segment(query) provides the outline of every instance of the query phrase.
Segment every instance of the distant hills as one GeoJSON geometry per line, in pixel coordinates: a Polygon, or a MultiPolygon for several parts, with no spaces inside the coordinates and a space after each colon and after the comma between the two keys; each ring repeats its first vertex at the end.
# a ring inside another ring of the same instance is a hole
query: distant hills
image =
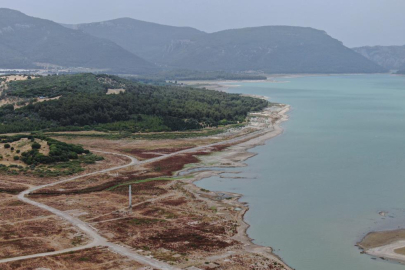
{"type": "Polygon", "coordinates": [[[259,27],[229,30],[208,34],[192,28],[172,27],[143,22],[131,19],[119,19],[110,21],[69,26],[95,36],[110,39],[126,49],[143,57],[163,67],[183,69],[210,71],[214,70],[231,72],[250,71],[261,71],[271,73],[360,73],[385,72],[385,69],[359,55],[343,45],[340,41],[333,39],[324,32],[310,28],[282,26],[259,27]]]}
{"type": "Polygon", "coordinates": [[[63,26],[54,22],[28,16],[20,12],[8,9],[0,9],[0,68],[30,68],[52,66],[71,68],[83,67],[97,70],[104,73],[153,74],[165,70],[189,70],[193,71],[239,73],[250,71],[268,73],[372,73],[385,72],[386,69],[348,48],[322,31],[310,28],[283,26],[272,26],[227,30],[214,33],[206,33],[190,27],[173,27],[126,18],[94,23],[63,26]]]}
{"type": "Polygon", "coordinates": [[[140,58],[129,52],[110,40],[102,39],[77,31],[69,29],[51,21],[31,17],[17,11],[1,8],[0,11],[0,68],[32,68],[40,66],[53,65],[65,67],[83,67],[103,70],[106,72],[141,73],[153,72],[158,69],[152,64],[140,58]]]}
{"type": "Polygon", "coordinates": [[[332,38],[322,31],[309,28],[281,26],[262,27],[228,30],[206,35],[186,44],[179,44],[173,48],[169,58],[165,59],[167,64],[174,67],[190,69],[194,67],[200,70],[216,70],[235,71],[258,70],[268,73],[364,73],[384,72],[383,68],[363,57],[346,47],[339,41],[332,38]]]}
{"type": "Polygon", "coordinates": [[[113,20],[101,22],[75,25],[64,25],[70,28],[80,30],[91,35],[113,41],[125,49],[153,63],[162,63],[166,57],[170,54],[174,46],[179,44],[192,42],[196,37],[206,35],[206,33],[190,27],[179,27],[169,26],[146,22],[128,18],[122,18],[113,20]]]}
{"type": "Polygon", "coordinates": [[[353,50],[359,53],[365,57],[373,61],[383,67],[390,70],[396,70],[401,69],[405,70],[405,45],[403,46],[367,46],[363,47],[353,48],[353,50]]]}

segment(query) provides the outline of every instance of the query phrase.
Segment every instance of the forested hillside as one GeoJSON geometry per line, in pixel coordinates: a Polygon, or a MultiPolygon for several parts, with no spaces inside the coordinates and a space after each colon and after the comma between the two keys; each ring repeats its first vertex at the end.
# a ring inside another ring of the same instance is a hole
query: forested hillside
{"type": "Polygon", "coordinates": [[[3,90],[2,99],[6,99],[11,96],[29,100],[25,107],[17,108],[11,104],[0,107],[0,133],[42,130],[81,130],[86,129],[126,131],[134,132],[143,131],[167,131],[197,129],[208,126],[213,126],[244,121],[249,111],[256,111],[268,106],[268,101],[221,92],[173,86],[153,86],[130,81],[115,76],[86,74],[50,76],[29,80],[12,82],[7,90],[3,90]],[[58,99],[35,102],[37,95],[43,98],[58,97],[58,99]],[[119,94],[107,94],[108,89],[122,89],[119,94]]]}
{"type": "Polygon", "coordinates": [[[2,97],[11,96],[25,98],[35,98],[41,96],[51,98],[63,95],[83,93],[91,94],[100,93],[106,93],[108,89],[124,87],[128,82],[116,76],[102,75],[97,75],[89,73],[84,74],[66,75],[59,76],[55,75],[43,77],[36,79],[32,79],[20,81],[12,81],[8,83],[8,89],[2,93],[2,97]]]}

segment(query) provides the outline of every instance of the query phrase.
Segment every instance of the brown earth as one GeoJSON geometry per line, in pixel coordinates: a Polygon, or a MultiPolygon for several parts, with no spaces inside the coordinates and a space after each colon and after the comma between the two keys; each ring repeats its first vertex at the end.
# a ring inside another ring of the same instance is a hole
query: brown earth
{"type": "Polygon", "coordinates": [[[45,211],[23,203],[14,199],[10,198],[5,200],[0,201],[0,213],[1,218],[0,223],[0,258],[8,258],[22,256],[39,253],[55,251],[86,244],[89,239],[81,232],[76,228],[45,211]]]}
{"type": "Polygon", "coordinates": [[[139,269],[143,268],[143,265],[111,252],[105,248],[93,248],[75,252],[71,252],[59,255],[25,260],[0,264],[0,270],[31,270],[40,269],[77,270],[81,269],[103,270],[120,270],[139,269]]]}
{"type": "Polygon", "coordinates": [[[368,234],[358,243],[358,246],[366,250],[373,248],[379,247],[390,244],[399,240],[404,240],[405,238],[405,230],[396,230],[392,231],[372,232],[368,234]]]}
{"type": "MultiPolygon", "coordinates": [[[[115,172],[81,178],[71,182],[41,190],[40,194],[32,195],[30,198],[70,214],[81,219],[97,229],[100,234],[111,241],[134,248],[139,254],[156,258],[182,268],[195,266],[201,269],[289,269],[270,253],[272,249],[255,246],[246,237],[245,231],[247,227],[242,218],[248,207],[238,202],[239,196],[235,195],[225,198],[214,192],[199,189],[192,182],[208,176],[215,172],[197,173],[189,177],[174,177],[169,180],[162,179],[157,177],[170,177],[186,166],[195,165],[203,159],[204,165],[210,164],[239,166],[241,160],[253,155],[246,153],[241,154],[244,148],[239,146],[232,150],[226,150],[226,157],[211,154],[229,147],[232,149],[231,145],[223,145],[202,151],[181,154],[140,166],[129,167],[115,172]],[[128,183],[132,184],[133,209],[128,209],[128,183]],[[143,182],[135,183],[140,180],[149,180],[143,182]]],[[[204,145],[224,139],[229,137],[147,141],[133,140],[109,140],[85,137],[65,138],[66,142],[82,144],[86,148],[107,151],[145,155],[158,155],[199,145],[204,145]]],[[[60,262],[63,267],[68,267],[61,255],[36,259],[40,262],[60,262]]],[[[101,257],[97,266],[81,269],[117,269],[112,266],[102,268],[105,262],[101,257]]],[[[90,165],[86,170],[91,172],[94,165],[100,168],[113,167],[107,162],[90,165]]],[[[12,198],[6,194],[0,201],[8,201],[12,198]]],[[[26,184],[35,183],[40,180],[27,181],[26,184]]],[[[71,254],[73,258],[81,252],[71,254]]],[[[33,220],[32,222],[40,222],[45,220],[33,220]]],[[[28,230],[26,235],[34,234],[28,230]]]]}

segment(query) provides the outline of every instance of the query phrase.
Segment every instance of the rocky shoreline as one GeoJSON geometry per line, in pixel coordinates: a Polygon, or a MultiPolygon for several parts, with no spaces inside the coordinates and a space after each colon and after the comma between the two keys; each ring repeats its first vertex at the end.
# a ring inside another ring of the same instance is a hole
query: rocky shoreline
{"type": "Polygon", "coordinates": [[[238,223],[237,232],[232,238],[242,243],[243,247],[242,253],[256,254],[261,256],[266,259],[272,260],[283,266],[283,269],[293,270],[281,258],[274,253],[271,247],[262,246],[254,244],[252,239],[248,236],[247,231],[250,226],[244,219],[245,214],[249,211],[249,206],[239,200],[243,195],[241,194],[225,192],[217,192],[199,189],[194,183],[200,180],[224,173],[224,171],[210,170],[210,168],[221,168],[242,167],[247,165],[243,162],[257,154],[249,152],[249,149],[263,144],[268,140],[277,136],[283,133],[283,129],[281,123],[288,120],[288,112],[291,106],[285,105],[279,105],[277,111],[266,111],[261,113],[263,117],[268,117],[274,120],[271,130],[261,135],[238,144],[233,145],[226,149],[217,153],[213,156],[203,156],[199,157],[201,162],[192,167],[178,172],[177,174],[184,174],[188,171],[194,176],[188,180],[184,181],[187,185],[187,190],[191,192],[197,199],[205,201],[209,205],[216,208],[221,215],[229,215],[229,212],[237,212],[236,222],[238,223]],[[196,169],[202,169],[198,172],[192,172],[196,169]],[[213,157],[216,162],[213,163],[213,157]]]}

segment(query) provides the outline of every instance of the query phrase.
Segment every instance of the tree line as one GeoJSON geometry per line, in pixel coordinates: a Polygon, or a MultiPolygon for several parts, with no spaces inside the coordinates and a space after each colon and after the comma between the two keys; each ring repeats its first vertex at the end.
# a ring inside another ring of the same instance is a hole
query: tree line
{"type": "Polygon", "coordinates": [[[167,85],[161,86],[150,85],[134,82],[113,76],[86,74],[64,76],[61,80],[58,75],[20,82],[14,82],[7,95],[12,95],[22,97],[33,97],[37,95],[42,95],[47,97],[62,96],[58,99],[41,102],[31,102],[26,106],[16,109],[11,105],[0,106],[0,133],[30,131],[49,129],[54,130],[68,130],[86,127],[96,129],[101,127],[108,130],[127,130],[132,132],[145,131],[172,131],[198,129],[203,127],[242,122],[249,112],[260,110],[268,106],[268,102],[264,100],[216,91],[198,89],[167,85]],[[107,90],[111,87],[125,88],[125,92],[118,94],[106,95],[107,90]]]}

